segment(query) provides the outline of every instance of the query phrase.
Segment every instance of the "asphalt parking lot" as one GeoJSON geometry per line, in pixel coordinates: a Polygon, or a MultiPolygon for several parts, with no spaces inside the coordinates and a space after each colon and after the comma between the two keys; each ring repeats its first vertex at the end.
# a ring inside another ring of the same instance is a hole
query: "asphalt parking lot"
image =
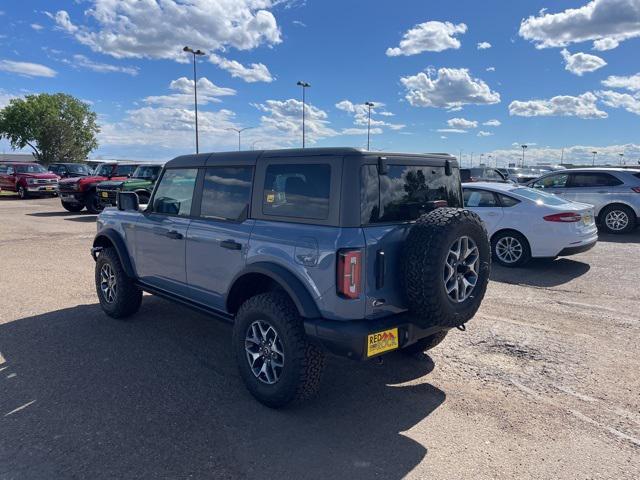
{"type": "Polygon", "coordinates": [[[485,478],[640,479],[640,230],[628,236],[602,236],[597,246],[587,253],[554,261],[536,261],[527,269],[494,268],[488,292],[480,311],[464,333],[455,331],[429,355],[409,359],[397,354],[387,356],[383,365],[330,358],[319,397],[311,403],[281,411],[270,410],[252,399],[238,377],[229,344],[231,327],[152,296],[146,296],[140,313],[131,322],[119,322],[104,316],[97,305],[89,247],[95,230],[95,215],[64,212],[57,199],[20,200],[0,195],[0,479],[125,478],[376,478],[481,479],[485,478]]]}

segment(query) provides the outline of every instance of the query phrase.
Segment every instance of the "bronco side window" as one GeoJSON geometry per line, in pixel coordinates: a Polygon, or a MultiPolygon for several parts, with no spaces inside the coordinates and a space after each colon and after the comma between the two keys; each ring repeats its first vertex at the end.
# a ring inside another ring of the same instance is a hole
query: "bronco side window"
{"type": "Polygon", "coordinates": [[[211,167],[206,169],[202,194],[200,216],[217,220],[240,221],[246,217],[250,200],[253,169],[252,167],[211,167]]]}
{"type": "Polygon", "coordinates": [[[170,169],[166,170],[159,184],[154,196],[152,208],[152,212],[171,215],[186,216],[190,216],[193,196],[198,169],[193,168],[191,169],[170,169]]]}
{"type": "Polygon", "coordinates": [[[264,215],[324,220],[328,218],[329,212],[329,202],[331,178],[331,166],[327,164],[272,164],[267,167],[265,179],[262,210],[264,215]]]}

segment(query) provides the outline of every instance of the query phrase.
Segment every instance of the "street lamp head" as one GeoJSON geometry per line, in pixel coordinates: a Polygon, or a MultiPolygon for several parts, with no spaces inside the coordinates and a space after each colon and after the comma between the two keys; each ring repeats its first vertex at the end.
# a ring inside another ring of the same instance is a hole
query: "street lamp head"
{"type": "Polygon", "coordinates": [[[299,81],[298,80],[297,85],[305,88],[312,86],[308,83],[303,81],[299,81]]]}
{"type": "Polygon", "coordinates": [[[192,51],[190,47],[186,46],[183,49],[184,52],[190,52],[192,51]]]}
{"type": "Polygon", "coordinates": [[[194,55],[199,55],[197,56],[205,55],[205,52],[200,50],[201,49],[195,50],[187,46],[186,45],[183,49],[184,52],[192,53],[194,55]]]}
{"type": "Polygon", "coordinates": [[[365,106],[372,107],[374,107],[374,103],[367,101],[366,103],[365,101],[365,106]]]}
{"type": "Polygon", "coordinates": [[[521,144],[522,149],[524,149],[528,148],[528,146],[523,144],[522,146],[521,144]]]}

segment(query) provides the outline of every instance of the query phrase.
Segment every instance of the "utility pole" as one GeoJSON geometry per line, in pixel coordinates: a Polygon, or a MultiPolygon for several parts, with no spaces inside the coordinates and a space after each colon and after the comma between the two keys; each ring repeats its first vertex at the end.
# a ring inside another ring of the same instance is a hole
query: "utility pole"
{"type": "Polygon", "coordinates": [[[368,100],[365,104],[368,108],[368,118],[367,139],[367,151],[371,150],[370,149],[370,135],[371,115],[371,108],[375,106],[374,105],[373,103],[369,101],[368,100]]]}
{"type": "Polygon", "coordinates": [[[183,49],[184,52],[191,53],[193,56],[193,65],[194,87],[194,94],[195,116],[195,126],[196,154],[200,153],[199,152],[199,143],[198,122],[197,87],[196,57],[197,56],[202,56],[206,53],[198,49],[199,50],[194,50],[186,45],[183,49]]]}
{"type": "Polygon", "coordinates": [[[240,129],[239,129],[232,127],[230,127],[226,130],[234,131],[238,133],[238,151],[241,151],[241,133],[246,130],[249,129],[254,128],[252,127],[247,127],[240,129]]]}
{"type": "Polygon", "coordinates": [[[298,81],[297,84],[298,86],[302,87],[302,148],[305,149],[305,121],[306,89],[312,86],[308,83],[303,81],[298,81]]]}
{"type": "Polygon", "coordinates": [[[521,144],[522,152],[522,168],[524,168],[525,164],[525,151],[528,147],[527,145],[523,144],[522,146],[521,144]]]}
{"type": "Polygon", "coordinates": [[[593,154],[592,165],[593,166],[595,166],[595,161],[597,153],[597,151],[592,151],[591,153],[593,154]]]}
{"type": "Polygon", "coordinates": [[[564,147],[563,146],[561,153],[560,165],[563,165],[564,147]]]}

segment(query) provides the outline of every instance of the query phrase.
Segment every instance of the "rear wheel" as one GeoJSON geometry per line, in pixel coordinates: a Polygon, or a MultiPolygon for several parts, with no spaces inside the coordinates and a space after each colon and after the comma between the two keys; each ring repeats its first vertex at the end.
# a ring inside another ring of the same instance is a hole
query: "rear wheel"
{"type": "Polygon", "coordinates": [[[272,408],[282,407],[292,402],[305,400],[315,395],[319,389],[321,377],[324,366],[324,353],[317,347],[309,343],[306,337],[302,323],[295,306],[284,292],[269,292],[252,297],[241,306],[236,316],[233,333],[233,346],[241,376],[250,392],[258,401],[272,408]]]}
{"type": "Polygon", "coordinates": [[[609,205],[602,210],[600,214],[600,224],[602,229],[609,233],[618,234],[628,233],[634,229],[636,225],[636,217],[634,211],[630,208],[624,205],[609,205]]]}
{"type": "Polygon", "coordinates": [[[76,213],[81,211],[84,207],[84,205],[80,204],[61,202],[64,209],[68,210],[67,211],[76,213]]]}
{"type": "Polygon", "coordinates": [[[531,254],[529,244],[525,237],[519,233],[514,231],[508,231],[504,232],[500,232],[494,236],[491,243],[493,258],[501,265],[508,267],[522,267],[531,260],[531,254]]]}
{"type": "Polygon", "coordinates": [[[88,194],[86,201],[86,206],[89,213],[94,214],[98,214],[104,209],[100,202],[96,190],[88,194]]]}
{"type": "Polygon", "coordinates": [[[448,330],[443,330],[421,339],[413,344],[403,348],[401,352],[408,355],[412,355],[430,350],[440,344],[444,340],[448,333],[448,330]]]}

